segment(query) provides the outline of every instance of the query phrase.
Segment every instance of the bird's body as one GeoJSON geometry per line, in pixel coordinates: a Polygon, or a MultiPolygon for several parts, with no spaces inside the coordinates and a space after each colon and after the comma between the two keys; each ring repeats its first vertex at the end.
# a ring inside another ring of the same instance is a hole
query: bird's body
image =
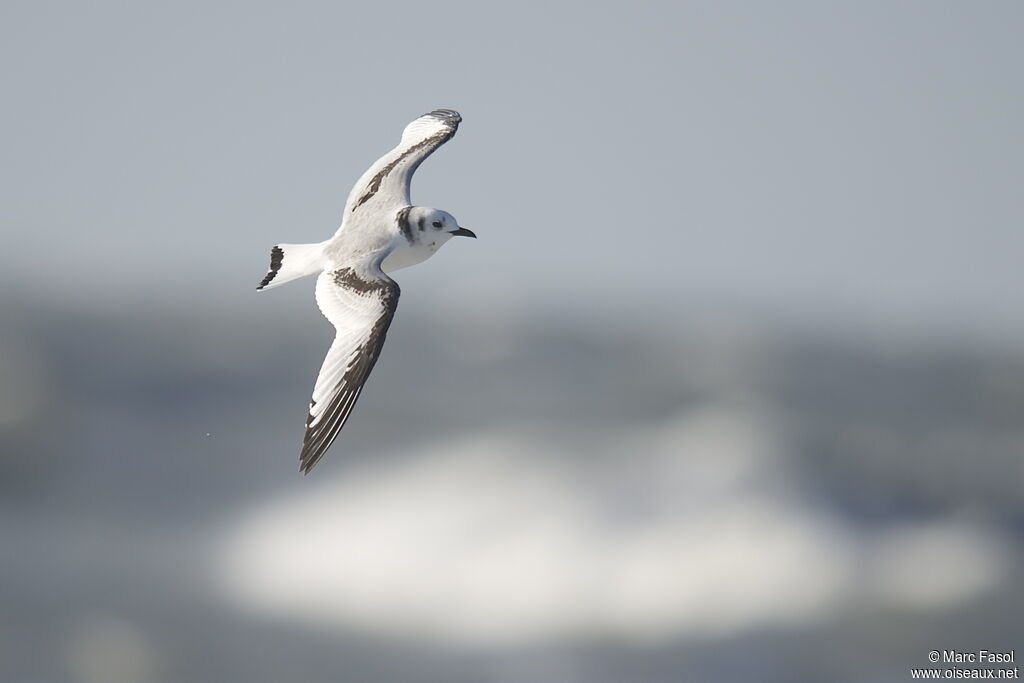
{"type": "Polygon", "coordinates": [[[315,244],[279,244],[271,249],[271,268],[257,289],[267,289],[300,277],[318,273],[315,298],[323,314],[336,327],[336,336],[322,366],[313,390],[299,467],[306,474],[324,454],[347,419],[377,359],[396,308],[401,289],[387,274],[424,261],[455,235],[476,237],[472,232],[460,227],[452,215],[432,208],[411,205],[409,191],[412,174],[424,159],[455,134],[462,117],[452,110],[436,110],[416,119],[405,128],[400,144],[370,167],[355,185],[348,198],[341,226],[330,240],[315,244]]]}

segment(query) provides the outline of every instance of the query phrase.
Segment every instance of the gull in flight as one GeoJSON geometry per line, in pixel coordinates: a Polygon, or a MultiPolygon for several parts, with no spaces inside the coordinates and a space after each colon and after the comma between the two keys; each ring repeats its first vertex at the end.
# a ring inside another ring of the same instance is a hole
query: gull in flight
{"type": "Polygon", "coordinates": [[[345,424],[367,379],[378,358],[399,300],[400,287],[387,273],[425,261],[453,236],[477,237],[473,232],[460,226],[451,214],[434,208],[410,205],[410,180],[421,162],[455,135],[462,117],[454,110],[438,109],[413,120],[404,130],[399,145],[375,162],[356,183],[347,199],[341,226],[330,240],[313,244],[279,244],[271,248],[270,269],[257,288],[262,291],[304,276],[318,274],[314,295],[321,311],[337,330],[314,385],[300,458],[300,469],[305,475],[319,461],[345,424]]]}

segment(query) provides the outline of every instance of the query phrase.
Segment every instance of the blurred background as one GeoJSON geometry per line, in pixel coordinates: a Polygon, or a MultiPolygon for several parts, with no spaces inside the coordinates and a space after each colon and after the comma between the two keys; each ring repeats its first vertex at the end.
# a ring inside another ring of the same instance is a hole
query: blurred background
{"type": "Polygon", "coordinates": [[[5,1],[0,7],[3,267],[0,273],[0,676],[2,681],[464,682],[905,681],[932,649],[1007,649],[1024,646],[1024,352],[1022,86],[1024,7],[1016,2],[682,3],[85,3],[5,1]],[[349,187],[418,114],[443,106],[461,111],[461,132],[417,172],[413,201],[449,210],[480,239],[453,242],[427,264],[397,274],[404,293],[381,360],[341,438],[308,478],[296,473],[307,398],[333,331],[313,305],[311,279],[256,295],[273,243],[322,241],[336,228],[349,187]]]}

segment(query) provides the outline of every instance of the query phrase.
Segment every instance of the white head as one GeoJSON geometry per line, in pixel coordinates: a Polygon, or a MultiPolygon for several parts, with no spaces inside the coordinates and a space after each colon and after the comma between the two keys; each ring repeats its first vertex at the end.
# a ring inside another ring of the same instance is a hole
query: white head
{"type": "Polygon", "coordinates": [[[400,227],[404,236],[411,246],[428,248],[432,251],[436,251],[453,236],[477,237],[472,231],[459,226],[455,218],[447,212],[429,207],[415,206],[409,210],[403,225],[400,219],[400,227]]]}
{"type": "Polygon", "coordinates": [[[397,247],[386,257],[382,264],[384,271],[389,272],[420,263],[428,258],[454,236],[477,237],[472,231],[459,226],[455,218],[449,213],[429,207],[416,206],[404,208],[398,212],[397,223],[402,236],[397,247]]]}

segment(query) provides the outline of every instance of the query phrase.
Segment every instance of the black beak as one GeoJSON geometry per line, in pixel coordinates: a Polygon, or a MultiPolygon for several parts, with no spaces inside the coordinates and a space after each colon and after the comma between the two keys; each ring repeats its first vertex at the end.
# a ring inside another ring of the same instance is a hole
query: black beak
{"type": "Polygon", "coordinates": [[[477,237],[475,233],[468,229],[459,227],[461,228],[450,232],[451,235],[456,236],[464,236],[473,238],[477,237]]]}

